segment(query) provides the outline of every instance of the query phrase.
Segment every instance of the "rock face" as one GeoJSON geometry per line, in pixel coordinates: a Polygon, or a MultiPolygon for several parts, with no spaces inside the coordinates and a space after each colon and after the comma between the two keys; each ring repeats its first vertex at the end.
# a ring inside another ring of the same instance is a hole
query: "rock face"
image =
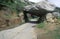
{"type": "Polygon", "coordinates": [[[5,19],[0,17],[0,28],[6,27],[6,21],[4,20],[5,19]]]}
{"type": "Polygon", "coordinates": [[[22,23],[23,18],[21,16],[23,15],[21,15],[18,17],[16,13],[17,12],[12,12],[7,8],[0,10],[0,30],[1,30],[14,27],[22,23]]]}
{"type": "Polygon", "coordinates": [[[36,13],[37,12],[41,13],[40,12],[42,13],[48,11],[54,11],[54,10],[56,7],[54,5],[47,1],[41,1],[41,2],[31,5],[25,6],[24,10],[31,12],[35,11],[34,12],[36,13]]]}

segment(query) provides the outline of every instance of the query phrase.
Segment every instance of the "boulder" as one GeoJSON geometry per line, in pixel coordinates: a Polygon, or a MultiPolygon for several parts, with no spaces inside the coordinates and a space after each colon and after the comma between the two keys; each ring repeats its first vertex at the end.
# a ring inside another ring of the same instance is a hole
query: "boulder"
{"type": "Polygon", "coordinates": [[[46,12],[51,12],[55,10],[56,6],[53,4],[47,1],[42,1],[40,2],[35,4],[29,5],[24,7],[24,11],[25,11],[35,14],[35,13],[39,14],[37,13],[41,14],[42,13],[43,15],[44,12],[48,13],[46,12]]]}
{"type": "Polygon", "coordinates": [[[47,23],[48,22],[54,22],[53,18],[55,17],[50,13],[49,12],[46,16],[47,23]]]}
{"type": "Polygon", "coordinates": [[[48,13],[46,16],[47,23],[48,22],[54,23],[58,22],[56,17],[54,17],[56,16],[51,13],[48,13]]]}
{"type": "Polygon", "coordinates": [[[40,20],[41,22],[43,18],[43,20],[44,20],[47,13],[51,13],[56,11],[55,10],[56,6],[53,4],[45,0],[43,1],[42,1],[38,3],[26,6],[24,8],[23,13],[24,11],[24,16],[25,22],[29,21],[27,15],[26,14],[28,13],[35,16],[40,17],[38,21],[40,20]]]}

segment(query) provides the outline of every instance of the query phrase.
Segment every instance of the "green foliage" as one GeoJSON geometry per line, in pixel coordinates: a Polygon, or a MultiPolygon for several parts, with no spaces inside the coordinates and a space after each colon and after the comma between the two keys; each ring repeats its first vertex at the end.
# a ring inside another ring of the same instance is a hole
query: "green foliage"
{"type": "Polygon", "coordinates": [[[60,13],[60,8],[58,7],[56,7],[55,10],[56,11],[60,13]]]}
{"type": "Polygon", "coordinates": [[[0,7],[2,10],[2,7],[7,7],[12,11],[17,13],[18,15],[19,13],[19,12],[23,10],[24,6],[29,5],[29,3],[34,4],[33,2],[21,2],[24,0],[0,0],[0,7]]]}
{"type": "Polygon", "coordinates": [[[58,17],[58,20],[60,20],[60,17],[58,17]]]}
{"type": "Polygon", "coordinates": [[[22,10],[25,5],[25,3],[24,3],[19,0],[0,0],[0,5],[7,6],[8,7],[13,11],[15,11],[22,10]]]}

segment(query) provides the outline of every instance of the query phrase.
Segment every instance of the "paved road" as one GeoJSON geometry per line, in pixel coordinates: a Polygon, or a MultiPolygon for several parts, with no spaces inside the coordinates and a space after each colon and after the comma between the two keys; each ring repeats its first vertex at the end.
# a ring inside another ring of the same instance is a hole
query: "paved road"
{"type": "Polygon", "coordinates": [[[36,36],[34,32],[34,28],[31,26],[37,25],[35,24],[30,23],[26,23],[24,24],[12,29],[1,31],[0,32],[0,39],[36,39],[36,36]]]}

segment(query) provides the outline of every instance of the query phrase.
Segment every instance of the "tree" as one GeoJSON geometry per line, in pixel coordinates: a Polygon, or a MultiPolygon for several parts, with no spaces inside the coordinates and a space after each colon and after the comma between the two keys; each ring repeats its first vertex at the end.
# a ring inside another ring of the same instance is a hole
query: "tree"
{"type": "Polygon", "coordinates": [[[55,11],[59,12],[60,14],[60,8],[58,7],[56,7],[55,11]]]}
{"type": "Polygon", "coordinates": [[[25,5],[28,5],[28,2],[30,1],[28,1],[23,0],[26,2],[22,2],[21,0],[0,0],[0,7],[3,7],[1,6],[6,7],[4,6],[8,7],[13,10],[22,10],[25,5]],[[26,3],[27,1],[27,4],[26,3]]]}

